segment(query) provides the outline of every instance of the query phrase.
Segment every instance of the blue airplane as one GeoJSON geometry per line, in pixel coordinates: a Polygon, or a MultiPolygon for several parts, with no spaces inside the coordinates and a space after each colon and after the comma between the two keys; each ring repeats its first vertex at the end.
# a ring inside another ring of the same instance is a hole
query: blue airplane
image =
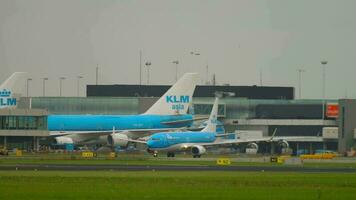
{"type": "Polygon", "coordinates": [[[163,151],[167,152],[167,157],[174,157],[176,151],[184,151],[190,148],[194,158],[195,157],[199,157],[206,152],[204,146],[214,144],[218,137],[224,136],[227,134],[217,134],[216,132],[218,108],[218,98],[216,98],[209,118],[207,122],[205,127],[199,132],[192,132],[188,131],[182,132],[166,132],[156,133],[150,136],[147,141],[127,139],[126,141],[131,142],[142,143],[146,144],[148,148],[148,152],[153,153],[156,157],[158,151],[163,151]]]}
{"type": "Polygon", "coordinates": [[[48,115],[48,127],[51,136],[55,136],[55,140],[57,144],[109,144],[113,146],[119,146],[123,147],[127,146],[128,142],[121,139],[135,139],[144,137],[156,132],[168,131],[190,126],[194,120],[200,120],[192,118],[194,117],[187,113],[189,106],[192,102],[192,98],[198,78],[196,73],[186,73],[182,78],[177,81],[157,102],[144,113],[139,115],[48,115]],[[115,129],[114,133],[111,131],[115,129]]]}
{"type": "Polygon", "coordinates": [[[288,140],[292,140],[304,138],[305,137],[274,137],[276,130],[274,132],[271,137],[267,137],[246,139],[224,139],[220,137],[227,136],[232,134],[217,134],[217,126],[218,102],[218,98],[216,98],[207,124],[203,130],[199,132],[190,132],[186,131],[182,132],[166,132],[156,133],[150,136],[147,141],[126,139],[126,141],[131,142],[146,144],[148,152],[152,153],[156,157],[159,151],[167,152],[167,157],[175,157],[175,152],[186,151],[190,151],[194,158],[199,158],[202,154],[206,153],[206,147],[210,146],[236,144],[246,143],[257,148],[257,142],[278,142],[284,145],[288,140]]]}

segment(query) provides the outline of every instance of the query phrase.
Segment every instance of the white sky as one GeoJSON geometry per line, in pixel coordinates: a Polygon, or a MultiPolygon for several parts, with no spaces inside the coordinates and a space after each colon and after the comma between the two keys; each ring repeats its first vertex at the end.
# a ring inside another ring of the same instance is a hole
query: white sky
{"type": "MultiPolygon", "coordinates": [[[[0,0],[0,82],[5,79],[14,71],[27,71],[33,80],[30,84],[30,95],[39,97],[42,93],[42,77],[49,77],[46,94],[53,96],[59,95],[59,76],[68,77],[63,83],[63,96],[76,96],[76,75],[85,76],[81,83],[81,96],[85,94],[85,84],[95,84],[95,68],[98,63],[100,67],[99,83],[104,84],[137,84],[139,80],[139,49],[143,50],[143,61],[151,60],[150,84],[173,84],[175,77],[173,60],[179,60],[179,74],[186,72],[200,72],[202,81],[206,79],[206,65],[209,65],[209,77],[216,74],[218,84],[228,83],[234,85],[258,85],[261,69],[263,76],[263,84],[270,86],[297,86],[297,69],[301,67],[307,71],[303,74],[302,98],[320,98],[322,85],[320,60],[324,59],[328,60],[326,72],[326,93],[328,98],[356,98],[355,79],[356,68],[352,59],[356,56],[356,11],[356,0],[233,0],[229,1],[201,0],[178,0],[174,1],[162,0],[138,1],[120,0],[0,0]],[[201,56],[191,56],[190,51],[200,52],[201,56]]],[[[144,83],[146,83],[146,68],[142,74],[144,83]]],[[[26,87],[22,83],[22,91],[26,87]]]]}

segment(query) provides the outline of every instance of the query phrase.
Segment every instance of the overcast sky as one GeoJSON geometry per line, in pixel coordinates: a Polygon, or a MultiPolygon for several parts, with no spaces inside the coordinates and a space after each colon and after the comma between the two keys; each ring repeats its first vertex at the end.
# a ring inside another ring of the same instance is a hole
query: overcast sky
{"type": "MultiPolygon", "coordinates": [[[[303,73],[302,98],[321,98],[322,77],[320,61],[324,59],[328,61],[326,68],[326,94],[328,98],[356,98],[355,78],[356,68],[353,60],[356,56],[356,11],[356,1],[352,0],[233,0],[229,1],[201,0],[178,0],[174,1],[162,0],[136,1],[126,0],[0,0],[0,80],[2,81],[15,71],[27,71],[33,80],[30,84],[30,95],[37,96],[42,95],[42,77],[49,77],[46,94],[53,96],[59,95],[59,76],[68,77],[63,83],[63,95],[68,96],[76,96],[76,76],[82,75],[80,92],[82,97],[85,93],[85,84],[95,84],[95,67],[99,64],[99,84],[137,84],[139,80],[139,50],[143,51],[143,62],[148,60],[152,63],[150,73],[150,84],[173,84],[175,77],[174,59],[179,61],[179,76],[186,72],[199,72],[201,81],[206,81],[206,66],[209,66],[209,79],[215,72],[218,85],[228,83],[232,85],[260,85],[260,71],[262,71],[262,85],[273,86],[298,86],[298,67],[307,70],[303,73]],[[199,56],[190,55],[191,51],[200,52],[199,56]]],[[[142,82],[146,83],[147,71],[143,64],[142,82]]],[[[22,83],[23,92],[25,87],[22,83]]]]}

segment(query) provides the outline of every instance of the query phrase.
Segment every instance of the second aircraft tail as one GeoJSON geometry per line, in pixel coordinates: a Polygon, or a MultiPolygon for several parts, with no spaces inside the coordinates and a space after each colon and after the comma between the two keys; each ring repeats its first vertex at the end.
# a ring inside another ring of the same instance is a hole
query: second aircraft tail
{"type": "Polygon", "coordinates": [[[198,73],[186,73],[153,105],[143,114],[162,115],[168,115],[187,114],[188,109],[190,104],[192,103],[192,99],[195,88],[198,81],[198,73]]]}
{"type": "Polygon", "coordinates": [[[217,97],[216,96],[212,109],[209,119],[208,119],[206,127],[200,132],[214,132],[215,134],[216,130],[217,124],[218,106],[219,98],[217,97]]]}

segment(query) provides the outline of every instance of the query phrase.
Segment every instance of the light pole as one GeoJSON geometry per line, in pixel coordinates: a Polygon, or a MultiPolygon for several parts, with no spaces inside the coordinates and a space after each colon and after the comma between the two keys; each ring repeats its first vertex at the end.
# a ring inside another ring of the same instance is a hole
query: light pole
{"type": "Polygon", "coordinates": [[[204,84],[209,85],[210,84],[209,77],[209,67],[210,66],[206,65],[206,83],[204,84]]]}
{"type": "Polygon", "coordinates": [[[28,78],[26,84],[26,96],[29,97],[29,82],[32,81],[32,78],[28,78]]]}
{"type": "Polygon", "coordinates": [[[324,121],[325,115],[325,79],[326,73],[325,71],[326,65],[328,62],[329,61],[323,60],[321,61],[322,67],[322,76],[323,74],[322,81],[322,99],[323,97],[322,102],[322,118],[324,121]]]}
{"type": "Polygon", "coordinates": [[[66,79],[66,77],[61,77],[59,78],[60,84],[59,96],[62,96],[62,81],[66,79]]]}
{"type": "Polygon", "coordinates": [[[171,63],[175,64],[175,80],[177,83],[178,75],[178,66],[179,62],[180,61],[176,60],[171,63]]]}
{"type": "Polygon", "coordinates": [[[96,85],[98,85],[98,78],[99,68],[99,64],[97,64],[96,71],[96,85]]]}
{"type": "Polygon", "coordinates": [[[84,76],[77,76],[77,95],[79,98],[79,85],[80,79],[84,78],[82,77],[84,76]]]}
{"type": "Polygon", "coordinates": [[[299,99],[303,98],[302,97],[302,73],[306,71],[303,69],[299,69],[297,70],[298,72],[298,83],[299,95],[299,99]]]}
{"type": "MultiPolygon", "coordinates": [[[[199,56],[202,55],[198,52],[192,51],[189,53],[193,56],[199,56]]],[[[204,83],[203,78],[202,80],[202,86],[204,83]]],[[[194,67],[194,66],[193,65],[193,67],[194,67]]]]}
{"type": "Polygon", "coordinates": [[[45,81],[49,80],[48,79],[46,76],[44,79],[43,77],[43,96],[45,96],[45,81]]]}
{"type": "Polygon", "coordinates": [[[147,61],[145,64],[147,68],[147,85],[149,85],[150,73],[149,68],[151,64],[151,62],[147,61]]]}
{"type": "Polygon", "coordinates": [[[139,77],[139,84],[142,85],[142,50],[140,50],[139,53],[139,74],[140,72],[139,77]]]}

